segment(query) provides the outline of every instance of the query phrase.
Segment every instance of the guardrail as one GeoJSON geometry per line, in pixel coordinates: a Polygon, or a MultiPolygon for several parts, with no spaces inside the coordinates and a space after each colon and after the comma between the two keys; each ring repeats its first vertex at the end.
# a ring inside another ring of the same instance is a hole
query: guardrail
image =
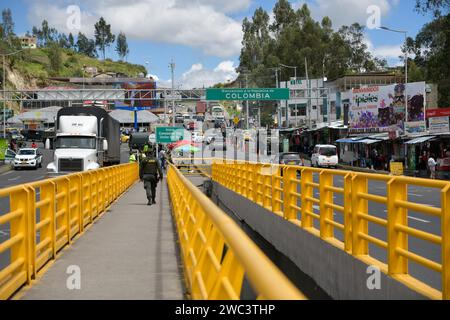
{"type": "Polygon", "coordinates": [[[214,160],[213,158],[172,158],[172,162],[180,172],[182,172],[184,176],[205,176],[211,179],[212,169],[211,167],[214,160]]]}
{"type": "Polygon", "coordinates": [[[0,198],[7,199],[9,203],[9,212],[0,212],[0,227],[10,225],[10,234],[8,239],[0,243],[0,254],[10,250],[10,260],[6,267],[0,270],[0,299],[8,299],[20,288],[36,277],[37,272],[51,260],[55,259],[58,252],[67,245],[73,242],[75,236],[81,234],[85,228],[106,211],[109,205],[131,186],[138,178],[138,166],[134,164],[126,164],[80,173],[72,174],[55,178],[17,186],[0,190],[0,198]]]}
{"type": "Polygon", "coordinates": [[[413,289],[433,299],[450,299],[450,182],[415,178],[302,167],[238,162],[219,162],[212,164],[212,176],[215,181],[319,237],[370,265],[378,266],[380,270],[413,289]],[[441,196],[441,208],[408,201],[408,187],[434,188],[441,196]],[[408,210],[439,218],[441,233],[437,234],[411,227],[408,221],[408,210]],[[409,263],[414,263],[441,274],[442,292],[412,276],[409,272],[409,263]],[[440,259],[431,259],[407,249],[410,238],[419,239],[429,244],[440,246],[440,259]],[[369,243],[386,251],[387,264],[376,258],[369,252],[369,243]],[[385,196],[370,194],[368,186],[375,181],[381,184],[385,191],[385,196]],[[378,213],[378,217],[369,212],[369,203],[378,203],[386,206],[386,213],[378,213]],[[385,240],[370,234],[369,223],[380,227],[386,234],[385,240]],[[336,204],[334,198],[337,194],[342,197],[343,205],[336,204]],[[339,176],[342,181],[342,186],[337,186],[336,181],[339,176]],[[342,234],[337,238],[336,233],[342,234]]]}
{"type": "Polygon", "coordinates": [[[245,275],[259,299],[305,299],[304,295],[300,293],[278,269],[247,236],[234,221],[222,211],[172,165],[170,164],[167,177],[172,203],[172,211],[177,227],[184,270],[185,280],[192,299],[226,300],[231,299],[239,299],[245,275]]]}

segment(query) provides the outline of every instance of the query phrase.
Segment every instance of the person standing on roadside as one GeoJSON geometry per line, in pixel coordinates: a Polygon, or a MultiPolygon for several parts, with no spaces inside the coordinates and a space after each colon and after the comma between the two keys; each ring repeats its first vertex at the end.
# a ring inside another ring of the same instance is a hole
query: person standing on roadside
{"type": "Polygon", "coordinates": [[[436,179],[436,168],[437,164],[434,158],[434,156],[435,155],[431,154],[428,160],[428,165],[430,172],[430,178],[432,179],[436,179]]]}

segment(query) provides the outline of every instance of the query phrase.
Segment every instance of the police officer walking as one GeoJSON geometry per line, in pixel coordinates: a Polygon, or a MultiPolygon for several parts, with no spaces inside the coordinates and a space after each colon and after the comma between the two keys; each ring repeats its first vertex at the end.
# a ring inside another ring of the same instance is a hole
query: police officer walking
{"type": "Polygon", "coordinates": [[[156,189],[158,182],[163,180],[163,174],[161,170],[160,164],[158,160],[152,152],[148,152],[146,157],[142,159],[142,161],[140,164],[140,170],[139,172],[140,176],[140,180],[144,182],[144,188],[146,189],[146,193],[148,201],[147,205],[157,204],[155,200],[156,194],[156,189]]]}

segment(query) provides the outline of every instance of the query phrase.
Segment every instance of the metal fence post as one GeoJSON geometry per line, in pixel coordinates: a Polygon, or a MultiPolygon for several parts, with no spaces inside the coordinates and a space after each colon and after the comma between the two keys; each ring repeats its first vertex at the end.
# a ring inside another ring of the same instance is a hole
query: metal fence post
{"type": "Polygon", "coordinates": [[[325,188],[333,185],[333,176],[329,173],[323,170],[320,174],[319,186],[320,198],[320,235],[322,239],[332,238],[334,234],[334,230],[332,225],[326,221],[329,220],[334,220],[333,215],[333,210],[330,206],[333,202],[333,193],[325,188]]]}
{"type": "Polygon", "coordinates": [[[285,167],[281,170],[283,170],[283,207],[284,219],[289,220],[296,220],[296,210],[292,206],[296,197],[292,196],[293,189],[296,184],[292,181],[296,176],[297,169],[291,170],[293,168],[285,167]]]}
{"type": "Polygon", "coordinates": [[[447,185],[441,192],[442,215],[441,219],[441,224],[442,232],[441,230],[442,240],[441,248],[442,252],[442,299],[450,300],[450,185],[447,185]]]}
{"type": "Polygon", "coordinates": [[[344,176],[344,244],[344,248],[346,252],[351,253],[352,251],[352,206],[352,179],[353,175],[351,173],[344,176]]]}
{"type": "Polygon", "coordinates": [[[306,183],[313,183],[313,175],[312,171],[308,170],[309,169],[304,168],[301,173],[302,177],[301,182],[301,213],[302,211],[301,218],[301,224],[303,228],[311,228],[313,225],[313,221],[312,217],[307,212],[312,212],[313,208],[313,204],[309,201],[307,201],[306,197],[313,197],[313,188],[306,183]]]}
{"type": "Polygon", "coordinates": [[[407,201],[407,187],[405,183],[397,182],[397,178],[392,178],[387,184],[387,194],[388,214],[387,218],[388,260],[388,272],[390,275],[399,274],[404,274],[408,273],[408,260],[396,252],[398,248],[405,250],[408,250],[408,237],[406,233],[399,231],[396,227],[400,225],[403,226],[408,226],[408,222],[407,209],[395,205],[396,200],[407,201]]]}
{"type": "Polygon", "coordinates": [[[364,234],[368,234],[368,224],[367,220],[360,218],[359,214],[368,214],[368,204],[367,200],[361,198],[358,194],[361,193],[367,193],[368,189],[368,183],[367,178],[361,177],[357,174],[355,174],[352,179],[352,238],[353,242],[352,247],[352,251],[353,255],[368,255],[368,241],[361,237],[360,233],[364,234]]]}

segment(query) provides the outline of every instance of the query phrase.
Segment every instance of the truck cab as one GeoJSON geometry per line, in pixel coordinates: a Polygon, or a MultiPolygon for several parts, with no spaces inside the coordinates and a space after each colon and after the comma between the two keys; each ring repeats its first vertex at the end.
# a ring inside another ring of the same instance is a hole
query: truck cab
{"type": "MultiPolygon", "coordinates": [[[[57,117],[57,127],[53,141],[54,157],[54,161],[47,166],[47,170],[50,175],[92,170],[100,168],[107,164],[113,164],[120,163],[120,129],[119,124],[112,120],[107,113],[107,112],[99,108],[86,108],[68,107],[60,110],[57,117]]],[[[46,139],[46,148],[50,149],[50,139],[46,139]]]]}

